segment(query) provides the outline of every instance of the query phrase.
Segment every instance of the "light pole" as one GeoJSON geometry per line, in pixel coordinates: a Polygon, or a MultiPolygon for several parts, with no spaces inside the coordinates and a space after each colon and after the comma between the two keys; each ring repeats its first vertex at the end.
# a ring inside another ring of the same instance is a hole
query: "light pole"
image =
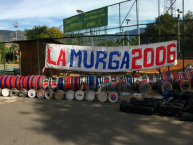
{"type": "Polygon", "coordinates": [[[16,29],[16,41],[17,39],[17,32],[18,22],[14,22],[13,24],[16,29]]]}
{"type": "MultiPolygon", "coordinates": [[[[129,41],[129,28],[128,26],[127,37],[128,41],[129,41]]],[[[130,19],[126,19],[127,23],[127,27],[130,20],[131,21],[130,19]]],[[[129,42],[128,42],[128,46],[129,46],[129,42]]]]}
{"type": "Polygon", "coordinates": [[[180,26],[179,21],[180,17],[180,13],[181,13],[183,12],[179,10],[181,9],[177,9],[178,15],[178,51],[180,55],[180,26]]]}
{"type": "MultiPolygon", "coordinates": [[[[84,12],[83,10],[77,9],[76,12],[80,14],[84,12]]],[[[80,38],[78,38],[78,42],[80,46],[80,38]]],[[[79,28],[78,30],[78,37],[79,35],[79,28]]]]}

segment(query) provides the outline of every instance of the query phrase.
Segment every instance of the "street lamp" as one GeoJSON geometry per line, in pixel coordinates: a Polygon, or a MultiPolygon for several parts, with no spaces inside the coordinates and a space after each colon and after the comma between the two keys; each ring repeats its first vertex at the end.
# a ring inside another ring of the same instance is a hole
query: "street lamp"
{"type": "Polygon", "coordinates": [[[179,10],[181,9],[177,9],[178,15],[178,51],[180,54],[180,24],[179,26],[180,13],[181,13],[183,12],[179,10]]]}
{"type": "Polygon", "coordinates": [[[17,32],[18,22],[14,22],[13,24],[16,29],[16,41],[17,39],[17,32]]]}
{"type": "MultiPolygon", "coordinates": [[[[127,38],[129,41],[129,28],[128,26],[127,36],[128,34],[127,38]]],[[[130,19],[126,19],[127,23],[127,27],[130,20],[131,21],[130,19]]],[[[129,43],[128,41],[128,45],[129,47],[129,43]]]]}
{"type": "Polygon", "coordinates": [[[77,9],[76,12],[79,13],[83,13],[85,11],[77,9]]]}

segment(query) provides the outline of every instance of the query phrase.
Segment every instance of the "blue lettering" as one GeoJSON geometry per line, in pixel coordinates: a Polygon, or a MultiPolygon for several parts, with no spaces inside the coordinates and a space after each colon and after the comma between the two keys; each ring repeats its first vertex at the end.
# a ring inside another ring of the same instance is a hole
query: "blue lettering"
{"type": "Polygon", "coordinates": [[[109,56],[109,60],[108,69],[118,69],[119,67],[119,61],[117,60],[113,60],[113,55],[117,55],[119,58],[121,55],[122,54],[118,51],[112,51],[114,52],[110,52],[109,56]],[[112,66],[112,63],[115,63],[116,65],[117,66],[112,66]]]}
{"type": "Polygon", "coordinates": [[[77,57],[79,56],[78,63],[78,67],[81,67],[82,55],[82,53],[80,49],[77,53],[76,53],[74,49],[72,49],[71,52],[70,63],[70,67],[73,67],[74,57],[74,56],[77,57]]]}
{"type": "Polygon", "coordinates": [[[95,69],[98,69],[98,66],[100,62],[103,63],[103,69],[106,69],[106,62],[103,60],[107,58],[107,52],[105,51],[97,51],[97,55],[96,60],[95,69]],[[104,57],[100,58],[100,54],[104,55],[102,56],[104,57]]]}
{"type": "Polygon", "coordinates": [[[121,69],[122,69],[125,64],[126,64],[126,67],[124,68],[129,69],[129,53],[126,51],[125,50],[124,56],[122,62],[120,70],[121,69]]]}
{"type": "Polygon", "coordinates": [[[83,63],[85,68],[92,68],[94,65],[94,51],[91,51],[90,64],[89,66],[87,63],[87,52],[88,51],[84,50],[84,54],[83,63]]]}

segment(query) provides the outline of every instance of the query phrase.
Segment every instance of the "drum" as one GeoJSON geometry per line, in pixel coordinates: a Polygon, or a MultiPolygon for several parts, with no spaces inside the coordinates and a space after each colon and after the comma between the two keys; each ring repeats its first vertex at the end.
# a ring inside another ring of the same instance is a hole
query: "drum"
{"type": "Polygon", "coordinates": [[[45,96],[45,90],[41,89],[40,88],[37,92],[37,96],[39,99],[43,99],[45,96]]]}
{"type": "Polygon", "coordinates": [[[120,93],[119,99],[119,103],[124,100],[128,102],[130,102],[130,100],[133,96],[129,93],[120,93]]]}
{"type": "Polygon", "coordinates": [[[180,80],[179,79],[177,83],[181,91],[187,91],[191,89],[191,82],[190,84],[189,80],[185,80],[181,79],[180,80]]]}
{"type": "Polygon", "coordinates": [[[132,87],[133,83],[133,79],[131,75],[126,75],[125,78],[127,83],[129,83],[132,87]]]}
{"type": "Polygon", "coordinates": [[[156,78],[156,76],[152,74],[151,74],[147,77],[149,77],[149,84],[151,85],[152,89],[157,89],[156,78]]]}
{"type": "Polygon", "coordinates": [[[110,82],[109,75],[103,75],[103,84],[107,85],[106,86],[107,88],[110,84],[110,82]]]}
{"type": "Polygon", "coordinates": [[[171,73],[172,79],[172,85],[175,86],[180,78],[179,73],[171,73]]]}
{"type": "Polygon", "coordinates": [[[144,101],[144,97],[142,93],[135,93],[131,95],[136,98],[136,99],[140,101],[144,101]]]}
{"type": "Polygon", "coordinates": [[[58,80],[57,85],[57,89],[60,90],[64,90],[64,77],[59,77],[58,80]]]}
{"type": "Polygon", "coordinates": [[[118,94],[116,92],[112,92],[108,94],[108,100],[112,103],[116,103],[118,100],[118,94]]]}
{"type": "Polygon", "coordinates": [[[164,92],[170,90],[172,90],[173,89],[171,83],[169,82],[159,81],[157,84],[158,90],[163,93],[164,92]]]}
{"type": "Polygon", "coordinates": [[[142,81],[141,76],[140,74],[136,73],[135,75],[134,73],[133,80],[133,87],[136,88],[137,88],[138,83],[141,81],[142,81]]]}
{"type": "Polygon", "coordinates": [[[119,88],[119,92],[120,94],[123,93],[131,93],[132,91],[132,86],[127,82],[123,82],[125,83],[121,83],[118,88],[119,88]]]}
{"type": "MultiPolygon", "coordinates": [[[[41,76],[37,76],[36,79],[35,85],[35,89],[38,90],[43,88],[43,81],[45,77],[43,75],[41,76]]],[[[49,82],[49,87],[51,85],[49,82]]]]}
{"type": "Polygon", "coordinates": [[[35,98],[37,94],[37,91],[34,89],[30,89],[28,92],[28,97],[33,98],[35,98]]]}
{"type": "Polygon", "coordinates": [[[74,76],[72,80],[72,82],[73,90],[77,90],[81,89],[80,86],[80,77],[78,76],[74,76]]]}
{"type": "Polygon", "coordinates": [[[103,77],[101,76],[96,76],[96,84],[97,92],[100,91],[98,92],[102,91],[106,91],[106,87],[103,83],[103,77]]]}
{"type": "Polygon", "coordinates": [[[125,77],[126,76],[120,75],[122,76],[117,76],[117,82],[119,86],[120,84],[126,82],[125,77]]]}
{"type": "Polygon", "coordinates": [[[51,78],[50,81],[50,90],[53,90],[55,93],[57,90],[57,78],[51,78]]]}
{"type": "Polygon", "coordinates": [[[193,71],[188,71],[187,74],[190,82],[193,86],[193,71]]]}
{"type": "Polygon", "coordinates": [[[7,88],[7,81],[8,77],[11,77],[9,76],[5,76],[4,78],[3,85],[2,83],[3,88],[7,88]]]}
{"type": "Polygon", "coordinates": [[[141,81],[146,82],[150,83],[149,82],[149,78],[147,74],[143,74],[142,76],[141,74],[141,81]]]}
{"type": "Polygon", "coordinates": [[[3,97],[8,97],[10,94],[10,89],[4,88],[3,90],[2,88],[2,93],[3,97]]]}
{"type": "Polygon", "coordinates": [[[76,100],[83,100],[84,98],[84,92],[80,90],[79,90],[75,92],[75,96],[76,100]]]}
{"type": "Polygon", "coordinates": [[[28,77],[27,75],[25,82],[26,80],[25,85],[25,87],[28,91],[30,88],[30,84],[29,84],[31,76],[30,74],[28,77]]]}
{"type": "Polygon", "coordinates": [[[22,88],[21,88],[19,92],[19,96],[22,97],[26,97],[28,93],[26,89],[22,88]]]}
{"type": "Polygon", "coordinates": [[[45,98],[48,99],[52,99],[54,96],[54,92],[51,90],[46,90],[45,93],[45,98]]]}
{"type": "Polygon", "coordinates": [[[187,73],[183,72],[179,72],[180,79],[187,80],[189,80],[187,73]]]}
{"type": "Polygon", "coordinates": [[[95,98],[95,92],[93,91],[88,91],[87,93],[86,91],[86,96],[85,97],[87,101],[93,101],[95,98]]]}
{"type": "Polygon", "coordinates": [[[151,85],[147,82],[141,81],[138,83],[138,87],[137,87],[140,93],[145,94],[146,95],[151,93],[152,89],[151,85]]]}
{"type": "Polygon", "coordinates": [[[11,89],[11,83],[13,76],[8,76],[6,83],[6,87],[10,89],[11,89]]]}
{"type": "Polygon", "coordinates": [[[21,76],[17,76],[15,79],[15,89],[16,87],[19,91],[21,89],[20,84],[21,80],[21,76]]]}
{"type": "Polygon", "coordinates": [[[64,98],[65,94],[66,93],[62,90],[58,90],[53,94],[55,94],[55,98],[58,100],[62,100],[64,98]]]}
{"type": "Polygon", "coordinates": [[[87,82],[88,82],[87,87],[89,91],[95,91],[96,85],[96,77],[94,76],[88,76],[87,79],[88,79],[87,82]]]}
{"type": "Polygon", "coordinates": [[[12,88],[10,91],[10,96],[13,97],[18,97],[19,93],[19,90],[15,89],[17,88],[12,88]]]}
{"type": "Polygon", "coordinates": [[[170,72],[163,72],[161,75],[164,82],[168,82],[172,84],[173,83],[172,80],[172,76],[170,72]]]}
{"type": "Polygon", "coordinates": [[[66,93],[66,99],[69,100],[73,100],[74,98],[74,91],[72,90],[68,90],[66,93]]]}
{"type": "Polygon", "coordinates": [[[83,91],[86,91],[87,89],[87,77],[85,76],[81,76],[80,79],[80,86],[83,91]]]}
{"type": "Polygon", "coordinates": [[[43,80],[43,88],[45,91],[49,89],[49,85],[50,79],[45,77],[43,80]]]}
{"type": "Polygon", "coordinates": [[[10,88],[11,86],[11,88],[15,88],[15,82],[16,76],[13,76],[11,80],[10,88]]]}
{"type": "Polygon", "coordinates": [[[97,94],[98,101],[99,100],[101,102],[106,102],[108,98],[107,95],[107,93],[103,91],[97,94]]]}
{"type": "Polygon", "coordinates": [[[4,76],[0,76],[0,88],[2,88],[2,80],[4,76]]]}
{"type": "Polygon", "coordinates": [[[73,89],[71,85],[72,85],[72,81],[73,77],[69,76],[66,76],[65,79],[65,90],[69,90],[73,89]]]}
{"type": "Polygon", "coordinates": [[[110,78],[110,83],[108,87],[107,88],[108,93],[110,91],[116,91],[117,90],[117,86],[118,80],[116,75],[111,75],[110,78]]]}
{"type": "Polygon", "coordinates": [[[35,88],[33,82],[33,81],[35,77],[35,75],[32,75],[30,78],[29,83],[29,87],[30,89],[34,89],[35,88]]]}

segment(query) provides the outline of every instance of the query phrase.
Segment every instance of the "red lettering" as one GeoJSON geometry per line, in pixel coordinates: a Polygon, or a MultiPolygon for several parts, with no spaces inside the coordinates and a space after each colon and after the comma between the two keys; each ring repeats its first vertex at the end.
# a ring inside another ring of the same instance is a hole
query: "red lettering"
{"type": "Polygon", "coordinates": [[[163,46],[159,47],[157,47],[156,50],[156,65],[159,66],[165,64],[166,54],[166,48],[163,46]],[[163,56],[162,54],[163,58],[163,59],[160,63],[160,51],[163,51],[163,56]]]}
{"type": "Polygon", "coordinates": [[[147,48],[145,49],[144,50],[144,57],[143,66],[146,67],[152,67],[154,63],[154,52],[153,48],[147,48]],[[151,52],[151,57],[149,58],[148,57],[148,52],[151,52]],[[148,65],[147,60],[147,59],[150,59],[151,59],[151,61],[148,65]]]}
{"type": "Polygon", "coordinates": [[[167,46],[167,63],[171,63],[175,62],[175,58],[176,56],[175,51],[171,51],[172,46],[173,47],[176,48],[176,44],[171,44],[167,46]],[[173,55],[173,57],[170,56],[173,55]]]}
{"type": "Polygon", "coordinates": [[[143,58],[142,57],[142,55],[141,48],[139,49],[134,49],[132,50],[132,54],[135,55],[135,53],[138,53],[139,55],[135,57],[133,57],[132,62],[132,69],[141,69],[142,67],[142,65],[136,65],[136,60],[143,58]]]}
{"type": "Polygon", "coordinates": [[[65,52],[65,50],[61,50],[60,53],[57,63],[58,66],[62,60],[62,65],[65,66],[66,66],[65,52]]]}
{"type": "Polygon", "coordinates": [[[48,49],[47,52],[48,50],[47,57],[47,61],[49,64],[56,65],[56,62],[52,61],[50,58],[50,49],[48,47],[48,49]]]}

